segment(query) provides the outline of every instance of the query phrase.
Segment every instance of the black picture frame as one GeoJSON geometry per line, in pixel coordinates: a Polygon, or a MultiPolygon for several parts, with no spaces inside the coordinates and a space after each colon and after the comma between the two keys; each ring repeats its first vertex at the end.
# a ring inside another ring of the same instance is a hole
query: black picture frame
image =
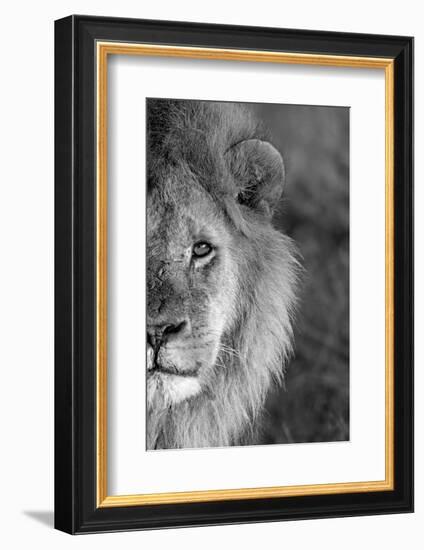
{"type": "Polygon", "coordinates": [[[409,37],[234,26],[82,16],[73,15],[55,22],[55,528],[72,534],[141,529],[257,522],[407,512],[413,511],[413,39],[409,37]],[[394,60],[394,310],[394,490],[386,491],[138,506],[98,507],[96,496],[96,209],[96,104],[95,100],[96,72],[96,43],[100,40],[263,51],[388,58],[394,60]]]}

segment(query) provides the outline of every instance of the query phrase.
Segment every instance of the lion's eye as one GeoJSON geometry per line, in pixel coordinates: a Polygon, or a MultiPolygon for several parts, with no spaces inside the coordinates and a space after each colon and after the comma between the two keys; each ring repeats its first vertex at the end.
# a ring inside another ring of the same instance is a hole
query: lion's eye
{"type": "Polygon", "coordinates": [[[195,243],[193,247],[193,256],[199,258],[204,257],[208,255],[212,252],[212,247],[209,243],[202,241],[195,243]]]}

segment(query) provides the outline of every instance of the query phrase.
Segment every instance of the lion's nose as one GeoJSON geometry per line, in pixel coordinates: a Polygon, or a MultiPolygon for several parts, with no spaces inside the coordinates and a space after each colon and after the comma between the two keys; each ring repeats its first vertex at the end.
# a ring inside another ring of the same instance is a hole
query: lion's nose
{"type": "Polygon", "coordinates": [[[163,344],[174,337],[182,334],[186,329],[188,324],[187,320],[183,320],[173,324],[147,325],[147,339],[149,344],[155,349],[157,349],[163,344]]]}

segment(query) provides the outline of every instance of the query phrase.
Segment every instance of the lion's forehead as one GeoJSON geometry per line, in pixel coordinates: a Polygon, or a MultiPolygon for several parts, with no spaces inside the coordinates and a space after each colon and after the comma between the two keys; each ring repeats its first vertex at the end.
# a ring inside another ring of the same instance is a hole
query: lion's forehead
{"type": "Polygon", "coordinates": [[[202,221],[196,217],[194,212],[183,205],[168,203],[162,205],[159,210],[155,209],[148,217],[152,220],[148,221],[147,236],[147,241],[148,247],[155,255],[159,254],[172,260],[182,260],[188,252],[193,240],[202,230],[202,221]]]}
{"type": "Polygon", "coordinates": [[[172,187],[169,183],[161,189],[155,189],[150,192],[147,198],[147,244],[156,251],[161,248],[161,253],[176,259],[185,254],[192,245],[194,240],[202,237],[206,239],[216,236],[221,238],[225,231],[225,224],[219,207],[206,190],[191,182],[184,185],[179,184],[172,187]]]}

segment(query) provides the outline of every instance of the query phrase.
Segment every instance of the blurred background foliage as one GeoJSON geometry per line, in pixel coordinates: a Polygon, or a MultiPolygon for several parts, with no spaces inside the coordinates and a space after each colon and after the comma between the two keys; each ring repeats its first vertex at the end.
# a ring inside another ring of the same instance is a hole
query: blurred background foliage
{"type": "Polygon", "coordinates": [[[287,368],[285,386],[272,392],[267,401],[264,433],[265,443],[291,443],[348,440],[349,436],[349,109],[342,107],[327,107],[292,105],[250,104],[250,108],[268,131],[270,139],[283,155],[286,167],[286,186],[281,202],[276,209],[273,224],[294,239],[300,251],[304,270],[300,287],[300,300],[295,330],[295,356],[287,368]]]}

